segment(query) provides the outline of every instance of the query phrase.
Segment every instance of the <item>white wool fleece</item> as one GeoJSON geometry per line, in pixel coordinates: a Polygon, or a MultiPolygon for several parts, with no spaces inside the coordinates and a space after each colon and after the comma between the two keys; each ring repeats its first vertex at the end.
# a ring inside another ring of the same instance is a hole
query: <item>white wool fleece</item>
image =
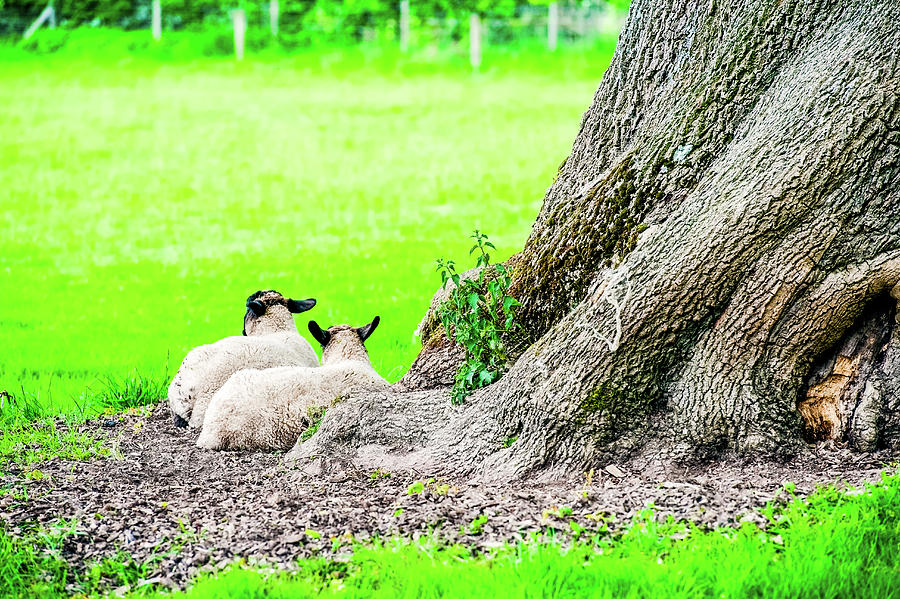
{"type": "Polygon", "coordinates": [[[247,301],[247,312],[244,318],[244,336],[227,337],[212,344],[196,347],[186,356],[169,387],[168,400],[177,426],[189,425],[194,428],[201,426],[209,402],[213,395],[233,373],[246,368],[266,368],[282,366],[318,367],[318,359],[312,347],[298,332],[292,315],[307,310],[316,304],[314,299],[299,301],[287,298],[272,290],[255,292],[247,301]]]}
{"type": "Polygon", "coordinates": [[[202,425],[208,405],[213,396],[235,372],[249,368],[261,369],[283,366],[317,367],[318,359],[310,344],[295,331],[278,333],[253,337],[228,337],[209,345],[200,346],[188,353],[169,388],[168,399],[173,413],[188,421],[193,429],[202,425]]]}
{"type": "Polygon", "coordinates": [[[358,328],[340,324],[323,332],[314,321],[310,323],[310,330],[323,346],[322,366],[318,368],[280,368],[241,371],[232,376],[214,396],[209,406],[197,444],[200,448],[215,449],[290,449],[304,430],[311,424],[309,414],[311,410],[330,406],[351,393],[386,389],[390,385],[372,368],[364,342],[377,326],[380,319],[376,317],[368,326],[358,328]]]}
{"type": "Polygon", "coordinates": [[[310,413],[313,409],[330,407],[339,400],[355,392],[386,389],[389,385],[369,364],[357,361],[348,361],[316,368],[272,368],[264,370],[244,370],[233,375],[214,396],[210,402],[197,444],[201,448],[226,450],[230,449],[289,450],[305,430],[312,424],[310,413]]]}

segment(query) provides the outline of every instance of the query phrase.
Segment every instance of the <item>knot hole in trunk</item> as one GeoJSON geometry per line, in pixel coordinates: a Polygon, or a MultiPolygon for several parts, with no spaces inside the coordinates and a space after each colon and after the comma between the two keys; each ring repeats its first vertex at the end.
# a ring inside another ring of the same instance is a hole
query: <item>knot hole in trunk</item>
{"type": "Polygon", "coordinates": [[[835,344],[814,362],[810,373],[801,389],[797,407],[803,420],[804,438],[810,442],[829,440],[845,443],[860,451],[872,451],[882,447],[900,445],[900,363],[900,327],[897,322],[897,302],[886,293],[868,303],[860,316],[835,344]]]}

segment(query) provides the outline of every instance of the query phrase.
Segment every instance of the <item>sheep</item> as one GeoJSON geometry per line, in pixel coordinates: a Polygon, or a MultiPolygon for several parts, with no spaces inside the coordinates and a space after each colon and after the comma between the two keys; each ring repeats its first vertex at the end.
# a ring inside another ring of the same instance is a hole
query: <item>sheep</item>
{"type": "Polygon", "coordinates": [[[364,343],[379,324],[380,318],[376,316],[372,322],[362,327],[338,325],[323,331],[315,321],[309,322],[309,330],[322,346],[322,366],[315,368],[293,367],[243,370],[234,374],[212,398],[196,445],[201,448],[221,450],[226,449],[290,449],[311,422],[315,413],[354,392],[387,389],[390,384],[372,368],[364,343]]]}
{"type": "Polygon", "coordinates": [[[214,393],[237,371],[246,368],[264,368],[282,366],[318,366],[318,358],[312,347],[298,332],[292,315],[309,310],[316,304],[316,299],[296,300],[286,298],[275,290],[258,291],[247,298],[242,335],[227,337],[211,344],[197,347],[188,353],[171,383],[168,392],[168,400],[176,426],[197,428],[202,425],[207,406],[214,393]]]}

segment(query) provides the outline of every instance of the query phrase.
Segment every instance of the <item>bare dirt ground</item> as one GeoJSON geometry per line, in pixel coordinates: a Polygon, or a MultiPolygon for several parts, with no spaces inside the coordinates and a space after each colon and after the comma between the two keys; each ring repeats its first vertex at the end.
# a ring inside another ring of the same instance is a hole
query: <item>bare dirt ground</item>
{"type": "Polygon", "coordinates": [[[239,558],[289,567],[297,558],[315,554],[347,553],[351,538],[431,535],[480,547],[490,547],[553,529],[564,537],[570,533],[570,519],[593,531],[612,516],[619,525],[652,502],[659,514],[713,526],[735,524],[751,512],[777,496],[784,501],[783,482],[796,482],[796,494],[808,494],[820,483],[857,484],[876,480],[892,456],[824,448],[784,463],[734,458],[705,465],[636,469],[617,466],[567,481],[484,487],[446,478],[429,483],[430,473],[355,472],[335,480],[314,478],[284,464],[281,454],[208,452],[194,447],[195,434],[173,426],[167,405],[158,405],[148,418],[137,415],[95,420],[81,426],[107,438],[119,448],[113,457],[80,462],[55,459],[28,467],[40,469],[44,477],[33,481],[14,469],[1,483],[27,486],[28,500],[13,492],[0,496],[0,516],[13,533],[63,518],[77,518],[77,533],[64,544],[65,557],[76,566],[123,551],[141,561],[156,557],[156,583],[184,587],[197,572],[219,568],[239,558]],[[472,522],[481,515],[488,516],[482,530],[472,530],[472,522]],[[408,492],[418,480],[424,484],[421,494],[408,492]]]}

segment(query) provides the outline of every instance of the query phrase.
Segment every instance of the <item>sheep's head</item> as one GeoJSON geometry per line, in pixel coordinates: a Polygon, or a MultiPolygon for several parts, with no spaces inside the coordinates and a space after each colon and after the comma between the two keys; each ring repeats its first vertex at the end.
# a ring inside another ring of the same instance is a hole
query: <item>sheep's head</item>
{"type": "Polygon", "coordinates": [[[242,334],[246,336],[261,335],[287,330],[295,330],[295,325],[291,314],[305,312],[316,305],[316,299],[297,300],[286,298],[276,291],[272,290],[257,291],[257,292],[248,297],[246,304],[247,310],[244,317],[244,328],[242,334]]]}
{"type": "Polygon", "coordinates": [[[321,344],[323,350],[322,365],[343,360],[355,360],[369,362],[369,358],[364,343],[374,331],[380,321],[380,317],[376,316],[370,323],[361,327],[354,327],[350,325],[335,325],[323,331],[315,321],[310,321],[308,328],[315,339],[321,344]]]}

